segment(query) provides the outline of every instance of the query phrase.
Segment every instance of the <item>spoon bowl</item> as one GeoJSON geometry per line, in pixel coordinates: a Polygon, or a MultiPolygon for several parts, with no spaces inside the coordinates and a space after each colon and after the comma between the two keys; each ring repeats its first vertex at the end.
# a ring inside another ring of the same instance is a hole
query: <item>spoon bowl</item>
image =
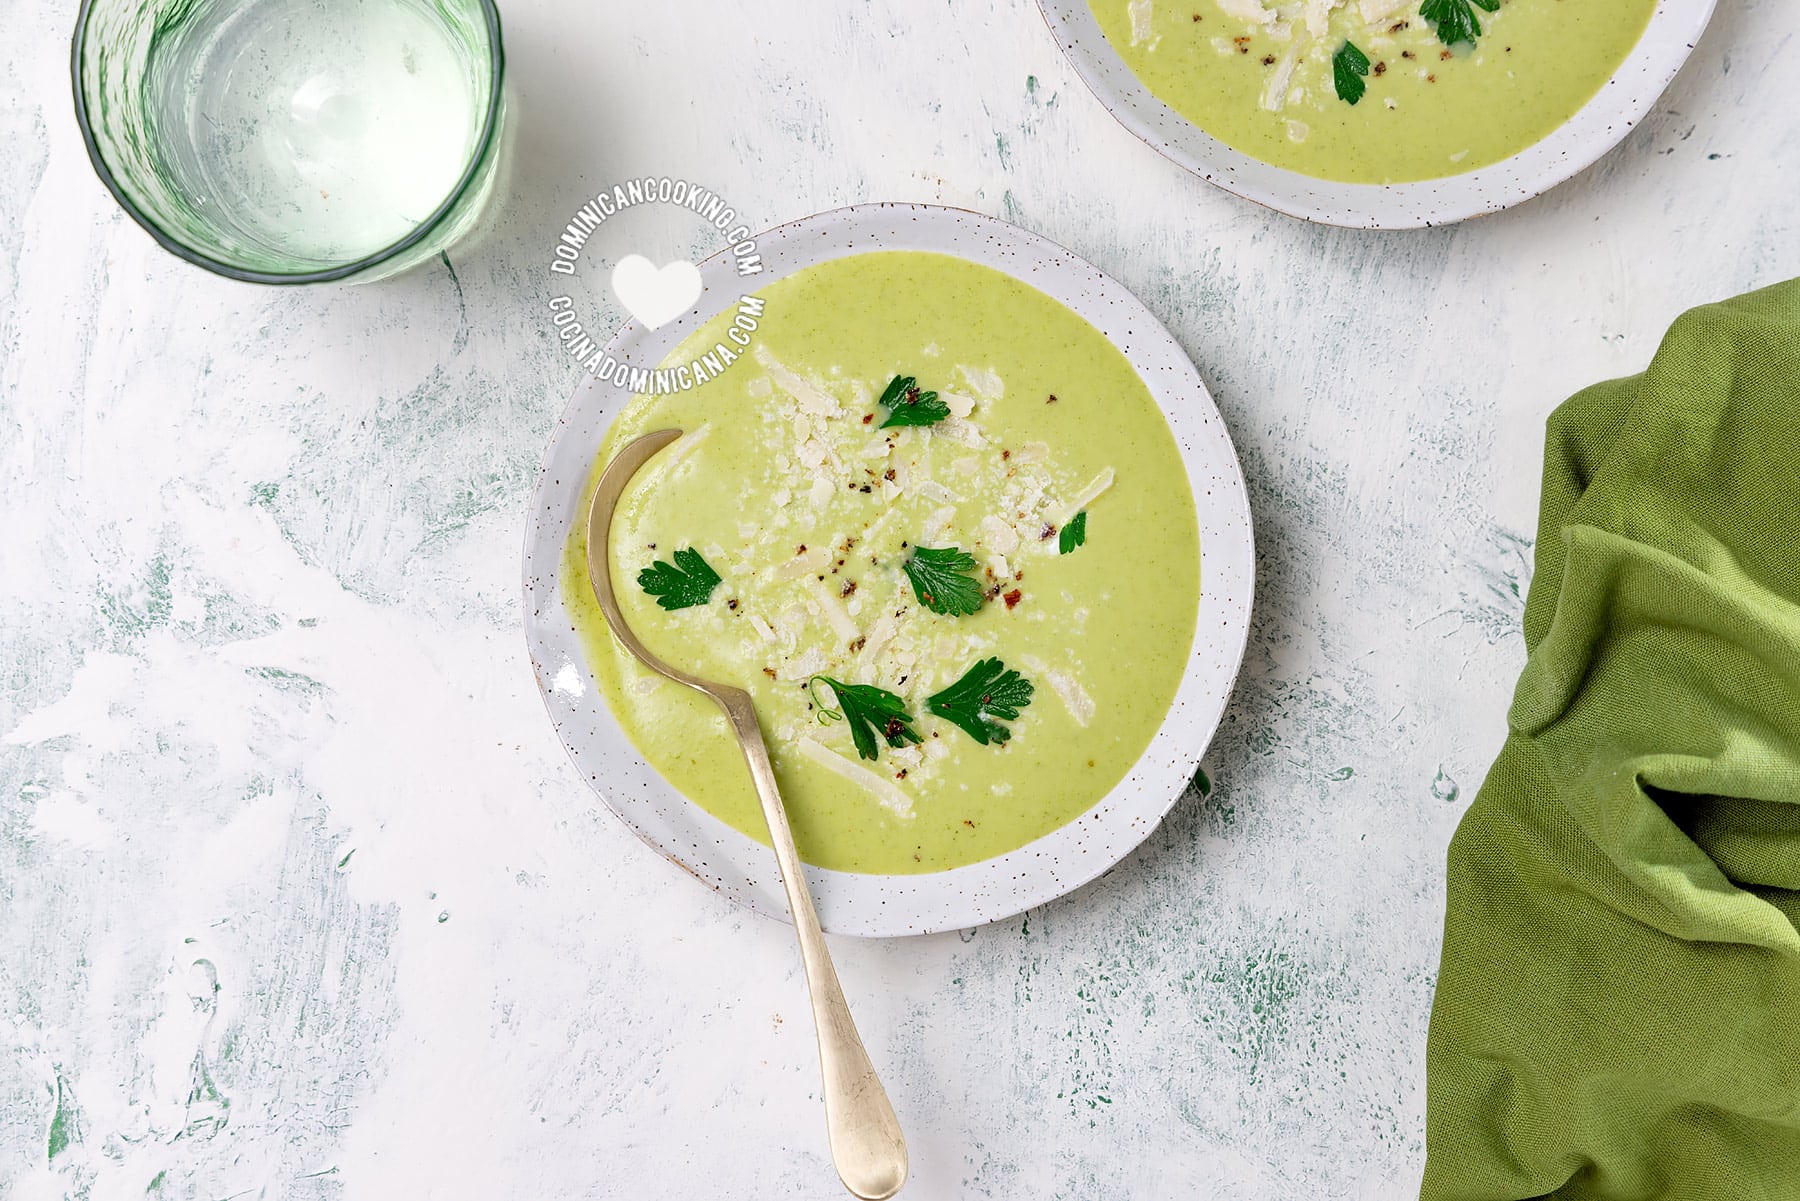
{"type": "Polygon", "coordinates": [[[590,507],[587,528],[588,573],[602,615],[613,636],[646,667],[713,700],[724,711],[749,768],[767,825],[801,950],[820,1053],[828,1134],[833,1159],[845,1187],[861,1201],[884,1201],[899,1192],[907,1177],[907,1151],[898,1120],[857,1032],[821,931],[750,694],[740,687],[698,678],[665,662],[640,642],[625,620],[614,591],[609,554],[611,522],[618,503],[631,478],[648,461],[683,434],[676,428],[641,435],[621,449],[601,473],[590,507]]]}

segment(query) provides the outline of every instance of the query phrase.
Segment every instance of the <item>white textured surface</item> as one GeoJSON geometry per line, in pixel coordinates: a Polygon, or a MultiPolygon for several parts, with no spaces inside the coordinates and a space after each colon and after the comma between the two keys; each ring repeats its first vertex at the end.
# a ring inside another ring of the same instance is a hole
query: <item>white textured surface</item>
{"type": "Polygon", "coordinates": [[[832,1197],[801,986],[787,928],[732,909],[651,854],[599,809],[563,758],[535,696],[518,629],[517,553],[530,472],[577,372],[544,333],[545,255],[563,216],[596,184],[646,169],[705,180],[764,224],[867,198],[936,200],[1002,215],[1068,245],[1137,291],[1192,351],[1241,447],[1262,543],[1258,606],[1244,682],[1206,763],[1216,781],[1104,880],[1019,922],[918,941],[840,945],[840,967],[913,1142],[914,1198],[1402,1197],[1422,1159],[1422,1048],[1436,956],[1443,844],[1499,741],[1513,675],[1544,414],[1579,384],[1640,368],[1679,309],[1798,272],[1795,7],[1784,0],[1729,0],[1672,93],[1616,154],[1551,196],[1467,226],[1402,235],[1317,229],[1263,212],[1191,178],[1111,122],[1071,75],[1030,3],[508,5],[517,167],[498,231],[441,266],[364,290],[270,291],[215,280],[164,255],[110,203],[86,163],[68,111],[65,5],[14,0],[0,19],[0,1192],[10,1201],[64,1198],[832,1197]]]}

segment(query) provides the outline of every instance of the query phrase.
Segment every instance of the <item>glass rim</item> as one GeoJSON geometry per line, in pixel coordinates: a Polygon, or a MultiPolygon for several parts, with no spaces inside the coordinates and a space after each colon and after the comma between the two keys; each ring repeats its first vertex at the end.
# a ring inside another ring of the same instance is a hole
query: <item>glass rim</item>
{"type": "Polygon", "coordinates": [[[444,201],[400,240],[353,261],[324,269],[294,272],[278,272],[249,269],[225,262],[193,247],[167,231],[127,194],[102,154],[89,115],[83,83],[83,57],[90,14],[97,0],[81,0],[71,47],[71,79],[76,120],[93,169],[114,199],[164,250],[216,274],[239,281],[268,284],[302,284],[341,280],[388,261],[419,245],[446,218],[468,190],[494,148],[500,125],[505,67],[500,17],[494,0],[476,0],[486,24],[490,54],[490,95],[480,135],[464,170],[444,201]]]}

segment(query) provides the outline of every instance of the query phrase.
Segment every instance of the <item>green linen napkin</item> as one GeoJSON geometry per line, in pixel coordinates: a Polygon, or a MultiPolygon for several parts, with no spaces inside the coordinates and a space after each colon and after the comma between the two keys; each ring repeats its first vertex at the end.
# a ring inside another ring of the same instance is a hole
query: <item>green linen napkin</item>
{"type": "Polygon", "coordinates": [[[1646,374],[1581,391],[1549,421],[1536,568],[1523,621],[1529,659],[1514,696],[1508,741],[1450,845],[1445,943],[1428,1039],[1426,1201],[1498,1201],[1529,1198],[1698,1201],[1800,1199],[1800,748],[1800,280],[1687,313],[1672,327],[1646,374]]]}

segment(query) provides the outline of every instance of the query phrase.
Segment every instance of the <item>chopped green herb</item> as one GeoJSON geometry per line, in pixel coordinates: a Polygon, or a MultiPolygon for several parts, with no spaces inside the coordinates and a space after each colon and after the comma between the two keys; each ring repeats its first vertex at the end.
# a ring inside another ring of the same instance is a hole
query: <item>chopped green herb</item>
{"type": "Polygon", "coordinates": [[[877,402],[890,414],[879,428],[932,425],[950,416],[950,409],[935,391],[920,391],[914,377],[895,376],[877,402]]]}
{"type": "Polygon", "coordinates": [[[1366,88],[1365,78],[1370,72],[1370,61],[1365,53],[1347,40],[1333,57],[1333,66],[1335,89],[1339,98],[1353,106],[1363,98],[1366,88]]]}
{"type": "Polygon", "coordinates": [[[1059,554],[1065,555],[1071,553],[1077,548],[1085,544],[1087,510],[1081,510],[1062,527],[1059,536],[1059,554]]]}
{"type": "Polygon", "coordinates": [[[656,599],[658,605],[670,611],[707,603],[721,578],[695,549],[685,548],[674,551],[672,564],[658,561],[643,569],[638,576],[640,587],[656,599]]]}
{"type": "Polygon", "coordinates": [[[901,697],[874,685],[846,685],[828,676],[818,675],[809,679],[809,687],[822,723],[841,719],[848,723],[859,758],[876,761],[879,754],[878,735],[893,749],[920,742],[920,737],[911,727],[912,719],[901,697]],[[829,707],[816,691],[820,682],[831,688],[836,704],[829,707]]]}
{"type": "Polygon", "coordinates": [[[932,548],[920,546],[914,548],[904,565],[904,571],[911,581],[917,599],[930,610],[942,614],[956,616],[974,614],[982,606],[982,589],[978,581],[969,575],[976,567],[974,558],[956,547],[932,548]]]}
{"type": "Polygon", "coordinates": [[[1433,26],[1440,41],[1448,47],[1464,43],[1473,44],[1481,33],[1481,26],[1474,10],[1478,8],[1491,14],[1499,10],[1500,0],[1422,0],[1420,15],[1433,26]]]}
{"type": "Polygon", "coordinates": [[[1022,709],[1030,703],[1034,690],[1032,684],[997,658],[990,658],[978,662],[955,683],[930,697],[925,704],[930,712],[956,724],[982,745],[1007,742],[1012,732],[1000,722],[1016,720],[1022,709]]]}

